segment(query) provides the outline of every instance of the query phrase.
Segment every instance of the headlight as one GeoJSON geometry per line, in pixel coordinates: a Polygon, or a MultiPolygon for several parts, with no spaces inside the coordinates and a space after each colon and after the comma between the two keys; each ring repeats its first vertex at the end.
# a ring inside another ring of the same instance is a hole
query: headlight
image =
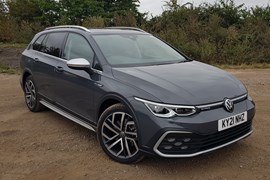
{"type": "Polygon", "coordinates": [[[139,101],[144,103],[149,110],[156,116],[159,117],[168,118],[176,116],[188,116],[192,115],[196,113],[196,108],[193,106],[186,106],[176,105],[172,105],[157,103],[149,101],[135,97],[135,99],[139,101]]]}

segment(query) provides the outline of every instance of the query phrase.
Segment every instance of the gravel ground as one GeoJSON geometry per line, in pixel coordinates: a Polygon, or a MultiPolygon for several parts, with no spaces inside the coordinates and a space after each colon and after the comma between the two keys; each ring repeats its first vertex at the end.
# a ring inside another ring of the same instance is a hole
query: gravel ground
{"type": "Polygon", "coordinates": [[[230,146],[208,154],[192,158],[178,159],[148,158],[139,163],[131,165],[125,165],[117,163],[111,160],[103,153],[96,140],[94,133],[49,110],[38,113],[31,113],[27,108],[24,102],[23,94],[20,88],[18,75],[10,75],[0,74],[0,178],[5,180],[12,179],[85,179],[163,179],[167,178],[174,179],[264,179],[270,179],[270,118],[270,69],[258,70],[255,69],[251,70],[228,70],[242,80],[246,85],[257,106],[257,112],[254,122],[255,132],[248,138],[230,146]]]}

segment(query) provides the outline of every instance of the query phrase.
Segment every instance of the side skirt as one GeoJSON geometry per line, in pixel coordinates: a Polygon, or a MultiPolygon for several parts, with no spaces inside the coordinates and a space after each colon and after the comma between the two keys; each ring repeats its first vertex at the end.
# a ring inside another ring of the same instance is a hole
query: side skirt
{"type": "Polygon", "coordinates": [[[81,125],[82,126],[95,132],[95,130],[92,126],[87,123],[86,123],[78,118],[66,112],[59,108],[44,100],[40,100],[40,103],[48,108],[61,115],[67,118],[76,123],[81,125]]]}

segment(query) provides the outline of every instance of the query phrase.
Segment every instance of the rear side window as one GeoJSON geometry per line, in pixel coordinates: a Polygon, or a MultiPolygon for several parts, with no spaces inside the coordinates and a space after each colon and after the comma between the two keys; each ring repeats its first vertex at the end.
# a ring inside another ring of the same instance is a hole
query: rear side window
{"type": "Polygon", "coordinates": [[[41,35],[35,42],[32,47],[34,51],[35,50],[40,51],[43,47],[42,48],[42,43],[46,36],[47,35],[41,35]]]}
{"type": "Polygon", "coordinates": [[[64,51],[63,58],[67,60],[70,60],[76,58],[83,58],[87,60],[91,63],[93,62],[94,53],[89,44],[87,40],[82,36],[74,33],[70,33],[67,39],[66,45],[64,51]]]}
{"type": "Polygon", "coordinates": [[[63,44],[66,34],[67,33],[51,33],[47,35],[46,41],[44,47],[42,50],[42,52],[43,52],[50,55],[58,57],[60,57],[62,52],[61,53],[62,45],[63,44]]]}

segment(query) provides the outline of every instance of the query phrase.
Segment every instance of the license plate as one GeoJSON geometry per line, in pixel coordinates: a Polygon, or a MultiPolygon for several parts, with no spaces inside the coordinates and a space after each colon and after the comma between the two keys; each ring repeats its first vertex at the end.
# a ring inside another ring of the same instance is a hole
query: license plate
{"type": "Polygon", "coordinates": [[[218,121],[218,131],[221,131],[234,127],[247,121],[247,112],[244,112],[227,118],[222,119],[218,121]]]}

